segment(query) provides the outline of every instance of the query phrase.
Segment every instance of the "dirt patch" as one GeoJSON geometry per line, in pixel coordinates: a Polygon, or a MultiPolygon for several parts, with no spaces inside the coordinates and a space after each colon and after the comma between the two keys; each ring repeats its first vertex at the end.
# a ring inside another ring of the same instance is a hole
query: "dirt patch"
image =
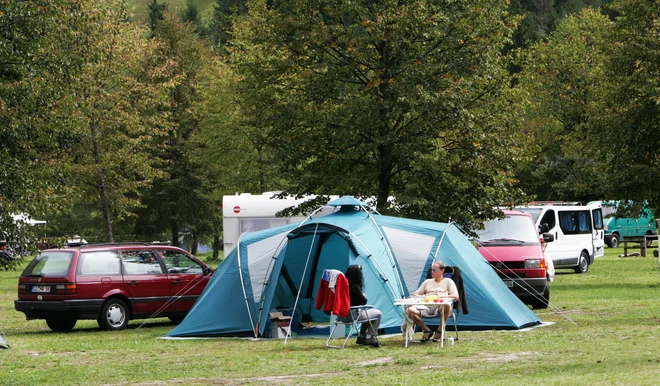
{"type": "Polygon", "coordinates": [[[542,357],[542,354],[538,352],[519,352],[517,353],[510,353],[498,355],[494,354],[482,354],[475,360],[480,360],[488,362],[506,362],[523,360],[542,357]]]}
{"type": "Polygon", "coordinates": [[[394,360],[391,358],[377,358],[377,359],[366,361],[356,363],[355,366],[360,367],[364,367],[368,366],[379,365],[391,362],[394,360]]]}
{"type": "MultiPolygon", "coordinates": [[[[328,374],[326,373],[318,373],[316,374],[303,374],[280,376],[274,376],[230,379],[214,378],[202,378],[176,379],[164,381],[158,381],[135,384],[136,383],[130,383],[131,386],[151,386],[174,385],[184,385],[188,386],[201,385],[235,385],[250,384],[256,382],[261,382],[265,384],[286,384],[286,385],[295,383],[296,379],[305,378],[319,378],[331,375],[335,376],[337,373],[328,374]]],[[[113,385],[129,385],[129,383],[121,383],[113,385]]]]}

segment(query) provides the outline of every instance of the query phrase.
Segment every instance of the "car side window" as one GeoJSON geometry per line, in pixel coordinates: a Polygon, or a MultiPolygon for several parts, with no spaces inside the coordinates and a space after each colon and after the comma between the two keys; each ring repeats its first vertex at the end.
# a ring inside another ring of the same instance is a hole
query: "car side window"
{"type": "Polygon", "coordinates": [[[118,253],[114,251],[98,251],[96,252],[87,252],[81,253],[81,262],[79,268],[79,275],[121,275],[121,267],[118,253]]]}
{"type": "Polygon", "coordinates": [[[204,273],[202,265],[186,254],[179,251],[169,250],[165,250],[160,253],[165,263],[168,273],[173,274],[191,273],[198,274],[204,273]]]}
{"type": "Polygon", "coordinates": [[[162,268],[158,261],[156,256],[153,251],[145,250],[138,250],[132,251],[122,251],[122,261],[126,275],[141,275],[162,274],[163,272],[162,268]]]}

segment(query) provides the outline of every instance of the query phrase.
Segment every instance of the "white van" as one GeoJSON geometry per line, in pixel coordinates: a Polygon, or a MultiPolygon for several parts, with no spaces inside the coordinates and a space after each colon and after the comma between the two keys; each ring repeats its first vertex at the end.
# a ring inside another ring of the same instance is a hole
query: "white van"
{"type": "Polygon", "coordinates": [[[560,203],[544,204],[536,204],[525,207],[518,207],[514,209],[531,214],[541,233],[551,233],[554,237],[554,242],[546,244],[545,253],[548,258],[552,259],[555,268],[572,268],[578,273],[586,273],[596,257],[604,255],[604,228],[602,210],[601,206],[596,204],[587,206],[577,205],[564,205],[560,203]]]}
{"type": "MultiPolygon", "coordinates": [[[[251,232],[302,221],[306,218],[308,214],[286,217],[276,217],[277,213],[287,208],[295,206],[315,198],[315,196],[309,196],[299,199],[291,197],[280,199],[273,197],[281,192],[266,192],[259,195],[254,195],[247,193],[232,195],[224,195],[223,200],[223,248],[225,257],[237,245],[240,235],[246,232],[251,232]]],[[[335,209],[331,207],[326,207],[318,213],[318,216],[329,214],[335,209]]],[[[330,196],[331,201],[339,196],[330,196]]]]}

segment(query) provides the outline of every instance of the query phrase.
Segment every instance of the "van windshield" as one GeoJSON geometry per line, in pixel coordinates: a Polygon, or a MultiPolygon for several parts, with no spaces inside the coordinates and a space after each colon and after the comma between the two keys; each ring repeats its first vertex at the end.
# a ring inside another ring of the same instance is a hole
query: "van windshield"
{"type": "Polygon", "coordinates": [[[520,208],[516,207],[515,210],[527,213],[531,215],[535,223],[536,221],[537,223],[540,213],[541,215],[542,209],[540,208],[520,208]]]}
{"type": "Polygon", "coordinates": [[[615,217],[616,215],[616,206],[611,204],[607,204],[603,203],[602,206],[603,217],[606,218],[615,217]]]}
{"type": "Polygon", "coordinates": [[[517,241],[527,243],[539,243],[539,236],[537,232],[536,227],[532,222],[530,218],[525,216],[509,216],[502,219],[496,219],[488,221],[484,224],[485,229],[476,231],[480,241],[517,241]]]}

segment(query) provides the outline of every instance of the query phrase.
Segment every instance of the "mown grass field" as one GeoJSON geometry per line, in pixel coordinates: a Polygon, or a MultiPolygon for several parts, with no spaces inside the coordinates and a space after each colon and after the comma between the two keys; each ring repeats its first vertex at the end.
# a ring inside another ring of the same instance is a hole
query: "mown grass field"
{"type": "Polygon", "coordinates": [[[351,385],[358,384],[407,385],[448,383],[466,385],[535,385],[564,384],[600,385],[656,385],[660,376],[660,279],[657,257],[618,257],[623,248],[606,249],[606,255],[598,259],[587,274],[579,275],[567,270],[559,270],[551,289],[552,308],[536,311],[542,320],[555,324],[526,331],[499,331],[461,332],[459,342],[443,349],[437,344],[413,344],[405,349],[403,337],[397,335],[381,339],[383,347],[375,349],[349,343],[344,350],[325,349],[322,339],[293,339],[283,346],[283,341],[271,340],[255,341],[229,338],[200,340],[159,340],[174,326],[166,319],[130,322],[128,330],[114,332],[100,331],[95,321],[81,321],[71,333],[52,333],[42,320],[28,321],[13,308],[19,271],[0,272],[0,324],[12,348],[0,351],[0,385],[88,385],[93,384],[126,385],[202,385],[206,384],[239,385],[291,384],[300,385],[351,385]]]}

